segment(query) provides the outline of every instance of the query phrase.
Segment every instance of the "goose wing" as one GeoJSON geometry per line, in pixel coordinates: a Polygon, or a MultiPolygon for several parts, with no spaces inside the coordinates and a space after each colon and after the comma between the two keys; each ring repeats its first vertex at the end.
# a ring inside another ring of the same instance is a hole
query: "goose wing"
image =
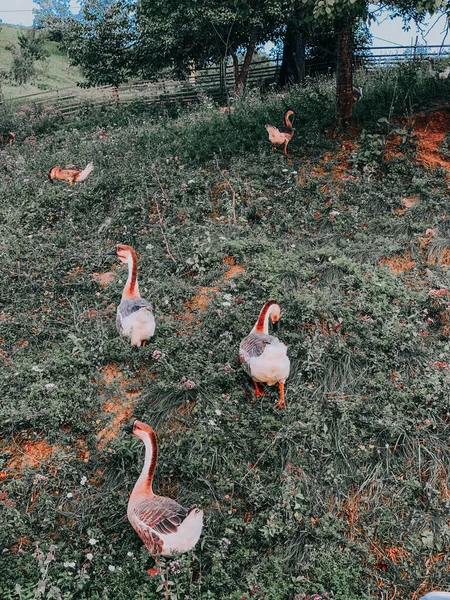
{"type": "Polygon", "coordinates": [[[240,362],[245,372],[251,376],[250,362],[252,358],[258,357],[262,355],[268,345],[279,339],[269,335],[258,333],[251,333],[243,339],[240,345],[239,352],[240,362]]]}
{"type": "Polygon", "coordinates": [[[133,515],[141,522],[158,534],[164,535],[168,535],[176,532],[189,513],[189,511],[174,500],[170,498],[162,496],[154,496],[138,503],[133,509],[133,515]]]}
{"type": "Polygon", "coordinates": [[[295,129],[284,126],[280,126],[276,128],[281,133],[289,134],[293,134],[294,130],[295,129]]]}
{"type": "Polygon", "coordinates": [[[150,304],[145,300],[141,298],[136,299],[130,299],[122,301],[119,306],[117,311],[116,326],[119,333],[123,333],[123,321],[132,314],[142,309],[143,308],[147,308],[151,312],[152,308],[150,304]]]}

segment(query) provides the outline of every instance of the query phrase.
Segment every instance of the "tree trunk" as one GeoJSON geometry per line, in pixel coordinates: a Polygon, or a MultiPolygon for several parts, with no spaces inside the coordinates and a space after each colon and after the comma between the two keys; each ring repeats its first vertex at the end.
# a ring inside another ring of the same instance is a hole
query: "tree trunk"
{"type": "Polygon", "coordinates": [[[286,30],[283,51],[282,62],[279,75],[278,84],[280,87],[284,87],[302,82],[305,76],[305,62],[306,38],[303,33],[293,30],[288,26],[286,30]]]}
{"type": "Polygon", "coordinates": [[[349,124],[352,118],[353,104],[352,87],[353,89],[352,72],[353,38],[352,29],[352,17],[344,17],[336,23],[335,27],[337,47],[337,75],[336,98],[336,125],[344,127],[349,124]]]}
{"type": "Polygon", "coordinates": [[[248,74],[252,58],[255,50],[256,42],[252,36],[248,45],[244,60],[241,71],[240,70],[236,84],[235,92],[238,96],[246,83],[248,74]]]}
{"type": "Polygon", "coordinates": [[[235,52],[231,53],[233,64],[233,69],[235,84],[235,88],[237,87],[239,79],[239,63],[238,58],[235,52]]]}

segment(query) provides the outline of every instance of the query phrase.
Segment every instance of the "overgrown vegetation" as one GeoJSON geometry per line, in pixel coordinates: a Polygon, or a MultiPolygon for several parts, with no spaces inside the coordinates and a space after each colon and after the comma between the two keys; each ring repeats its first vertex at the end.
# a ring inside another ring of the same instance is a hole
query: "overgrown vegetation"
{"type": "MultiPolygon", "coordinates": [[[[129,600],[165,598],[161,577],[149,578],[144,568],[154,565],[125,518],[128,495],[143,463],[143,445],[122,435],[121,426],[136,416],[157,428],[161,449],[154,487],[188,505],[195,503],[206,510],[202,540],[193,553],[165,561],[171,599],[294,599],[315,594],[337,600],[367,600],[389,595],[404,598],[444,585],[448,578],[449,434],[449,251],[447,171],[422,167],[421,145],[405,123],[392,123],[392,112],[428,102],[448,84],[420,77],[404,96],[401,70],[394,79],[381,72],[365,83],[364,101],[356,108],[368,134],[384,137],[385,150],[380,160],[364,159],[364,138],[332,139],[325,132],[333,117],[331,87],[325,81],[289,92],[284,99],[251,97],[236,104],[230,118],[208,103],[179,115],[88,112],[70,124],[48,118],[34,144],[23,142],[39,119],[17,120],[18,144],[1,151],[1,325],[0,420],[2,424],[0,537],[2,550],[0,597],[7,599],[58,598],[129,600]],[[257,401],[238,361],[239,342],[253,325],[262,304],[273,297],[283,308],[279,337],[288,344],[292,366],[284,411],[274,411],[276,388],[257,401]],[[140,255],[140,292],[154,304],[158,329],[148,348],[135,350],[116,334],[114,319],[126,274],[104,254],[118,240],[132,245],[140,255]],[[286,101],[297,110],[291,160],[271,151],[263,123],[279,123],[286,101]],[[54,165],[86,164],[93,159],[95,169],[84,185],[49,185],[45,174],[54,165]],[[95,138],[98,125],[108,134],[105,144],[95,138]]],[[[450,114],[441,112],[442,130],[450,124],[450,114]]]]}
{"type": "Polygon", "coordinates": [[[8,99],[28,94],[41,92],[46,90],[71,86],[84,79],[80,71],[76,67],[69,68],[69,63],[65,54],[59,50],[56,42],[45,39],[40,50],[40,57],[46,60],[35,62],[36,56],[27,59],[27,52],[22,51],[19,39],[20,37],[41,38],[39,32],[16,26],[2,24],[0,31],[0,73],[3,95],[8,99]],[[27,82],[25,84],[20,69],[25,65],[27,82]]]}

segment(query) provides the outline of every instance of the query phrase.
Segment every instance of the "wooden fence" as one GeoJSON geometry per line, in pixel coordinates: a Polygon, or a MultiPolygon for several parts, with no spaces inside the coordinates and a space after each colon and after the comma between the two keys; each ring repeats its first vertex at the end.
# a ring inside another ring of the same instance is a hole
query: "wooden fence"
{"type": "MultiPolygon", "coordinates": [[[[85,105],[106,105],[123,104],[140,101],[148,104],[173,102],[178,101],[188,103],[205,96],[211,97],[216,100],[223,100],[226,96],[227,90],[232,91],[234,87],[234,76],[231,67],[227,67],[222,75],[219,68],[212,68],[203,70],[191,75],[187,81],[179,81],[164,79],[157,81],[143,80],[117,86],[100,86],[88,88],[74,87],[67,87],[55,90],[50,90],[17,97],[6,101],[10,106],[14,106],[17,111],[30,105],[43,110],[56,110],[67,117],[80,111],[85,105]]],[[[247,87],[268,86],[276,81],[279,68],[278,61],[265,60],[256,62],[250,68],[247,83],[247,87]]]]}
{"type": "MultiPolygon", "coordinates": [[[[226,66],[222,73],[219,67],[205,69],[191,75],[187,81],[177,81],[166,79],[155,81],[138,81],[118,86],[101,86],[89,88],[69,87],[30,94],[4,101],[0,96],[0,104],[7,103],[18,111],[23,107],[33,106],[38,109],[47,110],[55,110],[66,117],[79,112],[85,105],[108,105],[123,104],[139,101],[149,104],[155,103],[180,102],[188,103],[196,100],[205,95],[214,99],[224,101],[227,91],[234,90],[234,74],[231,66],[226,66]]],[[[422,60],[428,57],[439,58],[450,58],[450,45],[422,47],[418,46],[376,47],[372,48],[370,54],[357,61],[368,69],[383,67],[390,67],[412,60],[422,60]]],[[[251,64],[246,87],[261,87],[266,88],[277,81],[281,60],[262,60],[251,64]]],[[[306,65],[306,73],[325,72],[329,69],[329,62],[308,64],[307,60],[306,65]]]]}

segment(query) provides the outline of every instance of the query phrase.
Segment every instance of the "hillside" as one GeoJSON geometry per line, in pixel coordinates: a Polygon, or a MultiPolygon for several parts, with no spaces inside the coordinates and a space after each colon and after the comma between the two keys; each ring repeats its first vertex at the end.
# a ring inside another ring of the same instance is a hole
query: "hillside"
{"type": "Polygon", "coordinates": [[[393,81],[385,71],[366,80],[364,100],[357,108],[356,126],[344,136],[330,132],[333,110],[332,85],[322,80],[279,97],[251,98],[238,102],[229,118],[208,101],[173,118],[166,112],[117,113],[87,112],[71,123],[15,120],[18,143],[1,151],[1,278],[0,469],[1,599],[58,598],[95,600],[178,599],[281,600],[302,598],[356,600],[420,598],[427,590],[447,586],[449,566],[449,355],[450,249],[447,133],[450,129],[450,110],[418,112],[411,118],[368,122],[397,110],[434,101],[448,93],[448,85],[405,70],[393,81]],[[136,417],[156,428],[161,447],[154,489],[188,506],[196,504],[205,510],[204,534],[192,554],[161,561],[166,569],[152,579],[145,570],[155,565],[125,518],[128,496],[143,464],[143,444],[121,430],[136,417]],[[271,298],[282,304],[279,338],[288,345],[292,368],[286,387],[286,410],[275,410],[276,386],[257,399],[238,361],[239,342],[250,331],[264,302],[271,298]],[[146,348],[134,349],[115,332],[115,313],[126,278],[126,267],[108,252],[117,241],[132,245],[138,254],[140,292],[154,305],[157,332],[146,348]],[[263,124],[280,123],[286,104],[296,111],[291,159],[271,150],[263,124]],[[50,184],[46,174],[52,166],[92,162],[96,168],[83,185],[50,184]],[[94,135],[101,125],[109,136],[104,144],[94,135]],[[24,139],[39,124],[36,145],[24,139]],[[169,597],[161,580],[168,580],[169,597]]]}
{"type": "MultiPolygon", "coordinates": [[[[46,47],[51,55],[45,61],[36,63],[38,74],[35,80],[23,85],[16,85],[6,81],[2,82],[2,88],[5,99],[10,99],[25,95],[47,90],[56,89],[74,85],[78,82],[84,80],[78,68],[69,66],[69,62],[66,56],[59,50],[56,42],[46,41],[46,47]]],[[[17,36],[24,28],[12,25],[2,24],[0,28],[0,63],[2,71],[8,71],[11,67],[13,59],[13,53],[7,48],[12,45],[17,45],[17,36]]]]}

